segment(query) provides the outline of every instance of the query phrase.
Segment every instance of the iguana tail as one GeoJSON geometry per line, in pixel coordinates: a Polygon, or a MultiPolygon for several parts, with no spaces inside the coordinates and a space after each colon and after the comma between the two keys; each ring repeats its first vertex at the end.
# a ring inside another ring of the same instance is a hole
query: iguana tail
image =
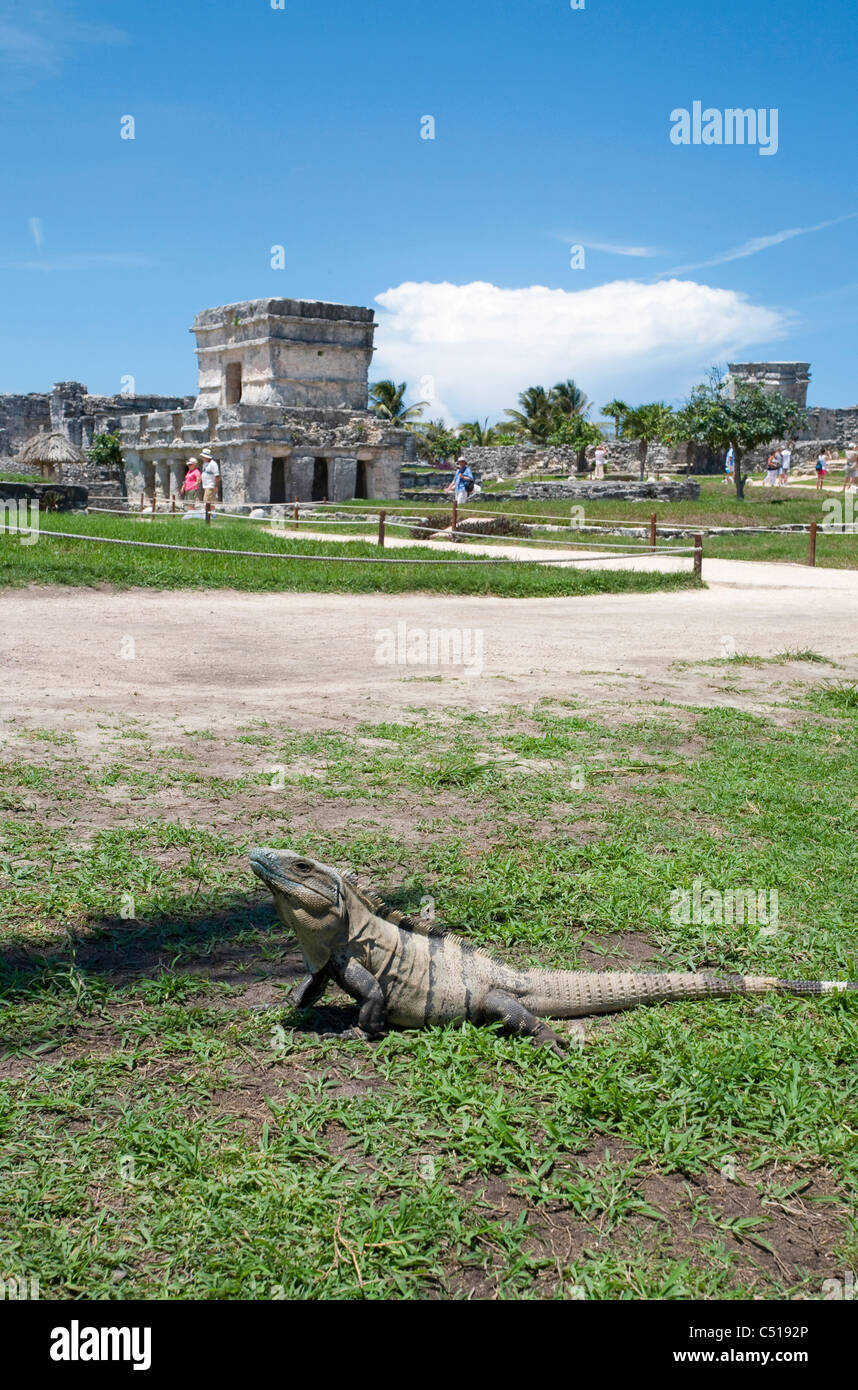
{"type": "Polygon", "coordinates": [[[858,989],[858,981],[787,981],[772,977],[738,975],[721,977],[708,973],[686,973],[590,972],[533,970],[524,972],[525,994],[516,992],[521,1003],[536,1016],[561,1018],[607,1013],[647,1004],[671,1001],[783,992],[795,994],[826,994],[858,989]]]}

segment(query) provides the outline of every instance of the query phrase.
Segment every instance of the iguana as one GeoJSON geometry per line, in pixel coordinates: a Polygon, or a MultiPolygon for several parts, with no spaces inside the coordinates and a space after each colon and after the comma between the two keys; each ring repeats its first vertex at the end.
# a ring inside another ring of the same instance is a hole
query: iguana
{"type": "Polygon", "coordinates": [[[360,1004],[357,1037],[377,1037],[388,1022],[408,1028],[466,1020],[477,1024],[499,1022],[506,1030],[560,1050],[560,1039],[541,1019],[545,1017],[565,1018],[612,1012],[644,1004],[776,991],[797,994],[819,994],[858,989],[858,982],[788,981],[766,976],[718,976],[708,973],[593,972],[511,968],[456,934],[385,909],[379,899],[361,892],[353,876],[297,853],[258,847],[249,853],[252,870],[271,890],[279,920],[296,934],[309,973],[292,993],[291,1002],[298,1008],[309,1007],[320,999],[328,982],[332,980],[360,1004]]]}

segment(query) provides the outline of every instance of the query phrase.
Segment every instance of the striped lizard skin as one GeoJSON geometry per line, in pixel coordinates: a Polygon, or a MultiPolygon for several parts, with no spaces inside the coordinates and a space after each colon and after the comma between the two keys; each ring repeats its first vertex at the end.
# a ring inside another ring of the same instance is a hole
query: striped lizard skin
{"type": "Polygon", "coordinates": [[[858,989],[855,981],[786,981],[773,977],[670,972],[595,972],[511,968],[456,934],[384,908],[380,899],[360,891],[352,875],[291,851],[257,848],[250,851],[250,867],[271,891],[279,920],[297,936],[308,974],[292,994],[291,1003],[303,1009],[319,1001],[328,983],[333,981],[359,1003],[358,1037],[377,1037],[388,1023],[411,1028],[469,1020],[476,1024],[500,1022],[506,1030],[560,1050],[560,1039],[542,1020],[608,1013],[640,1005],[741,994],[759,995],[774,991],[796,994],[819,994],[858,989]]]}

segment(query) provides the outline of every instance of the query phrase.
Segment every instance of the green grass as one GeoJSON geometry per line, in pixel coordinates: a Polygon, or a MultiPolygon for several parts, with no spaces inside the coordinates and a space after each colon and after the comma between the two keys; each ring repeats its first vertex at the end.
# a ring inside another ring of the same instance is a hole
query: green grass
{"type": "Polygon", "coordinates": [[[856,1264],[854,1205],[858,1189],[858,1008],[853,997],[732,999],[645,1009],[586,1024],[586,1041],[560,1058],[481,1027],[394,1031],[374,1047],[319,1033],[352,1021],[348,1000],[302,1015],[288,1008],[285,985],[298,966],[294,949],[246,867],[246,847],[260,837],[354,867],[399,906],[416,909],[429,893],[439,917],[512,960],[575,968],[645,950],[657,964],[802,977],[856,977],[858,952],[855,768],[858,739],[856,686],[826,681],[799,695],[788,728],[729,708],[640,707],[624,722],[553,702],[460,720],[423,712],[331,733],[297,733],[275,715],[215,743],[193,769],[194,807],[182,821],[150,799],[159,780],[173,786],[186,772],[157,741],[132,740],[80,758],[35,731],[22,759],[20,729],[4,751],[4,787],[22,806],[1,822],[0,1273],[40,1278],[42,1298],[749,1298],[822,1297],[822,1280],[856,1264]],[[779,929],[673,921],[670,896],[699,877],[712,889],[778,889],[779,929]],[[272,792],[262,776],[274,762],[318,767],[315,792],[298,780],[272,792]],[[152,792],[145,800],[107,802],[110,789],[146,774],[152,792]],[[330,801],[361,810],[341,825],[322,824],[330,801]],[[245,776],[225,778],[217,755],[241,758],[245,776]],[[82,795],[71,821],[61,795],[69,783],[82,795]],[[212,812],[227,805],[234,824],[210,829],[212,812]]]}
{"type": "MultiPolygon", "coordinates": [[[[444,564],[440,552],[417,546],[407,557],[419,563],[337,563],[344,557],[379,561],[378,546],[365,542],[332,543],[277,537],[251,523],[222,520],[212,527],[166,519],[142,522],[137,519],[73,515],[41,518],[41,535],[34,545],[22,545],[16,534],[0,534],[0,585],[32,583],[87,586],[109,583],[119,587],[137,585],[159,588],[228,588],[251,591],[336,591],[353,593],[427,591],[443,593],[490,594],[515,597],[649,591],[695,587],[697,583],[691,573],[667,574],[584,568],[573,570],[500,561],[477,565],[461,565],[459,556],[444,564]],[[141,540],[202,548],[204,553],[125,547],[87,541],[54,539],[65,531],[95,537],[141,540]],[[258,559],[228,553],[244,549],[275,555],[295,553],[317,559],[258,559]]],[[[406,558],[400,552],[390,560],[406,558]]]]}

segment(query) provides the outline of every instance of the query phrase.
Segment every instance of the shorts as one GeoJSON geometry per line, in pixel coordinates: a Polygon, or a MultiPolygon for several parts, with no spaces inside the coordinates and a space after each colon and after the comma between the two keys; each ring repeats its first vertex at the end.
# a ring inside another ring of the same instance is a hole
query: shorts
{"type": "Polygon", "coordinates": [[[203,494],[203,503],[210,503],[214,504],[216,501],[216,494],[217,490],[214,486],[210,488],[205,488],[203,494]]]}
{"type": "Polygon", "coordinates": [[[467,502],[469,494],[463,486],[462,488],[457,488],[455,492],[455,498],[457,505],[461,505],[467,502]]]}

